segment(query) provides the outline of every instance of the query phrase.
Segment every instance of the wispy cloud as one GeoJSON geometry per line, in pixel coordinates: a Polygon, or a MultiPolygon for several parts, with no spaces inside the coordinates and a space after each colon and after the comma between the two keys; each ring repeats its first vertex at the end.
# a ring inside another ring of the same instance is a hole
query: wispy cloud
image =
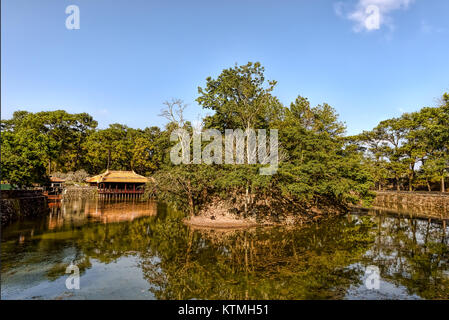
{"type": "Polygon", "coordinates": [[[402,9],[407,9],[414,0],[359,0],[355,6],[351,6],[346,2],[338,2],[334,4],[335,13],[339,16],[351,20],[355,22],[353,29],[355,32],[379,30],[383,26],[387,26],[393,29],[393,24],[391,16],[390,17],[391,12],[402,9]]]}
{"type": "Polygon", "coordinates": [[[428,23],[426,20],[422,20],[421,23],[421,32],[424,34],[432,34],[445,32],[445,29],[434,26],[428,23]]]}

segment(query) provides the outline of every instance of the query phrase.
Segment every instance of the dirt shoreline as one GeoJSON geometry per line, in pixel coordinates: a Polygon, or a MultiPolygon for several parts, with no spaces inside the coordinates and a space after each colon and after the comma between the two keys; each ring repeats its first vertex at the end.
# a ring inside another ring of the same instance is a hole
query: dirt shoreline
{"type": "Polygon", "coordinates": [[[216,216],[212,218],[204,216],[196,216],[188,218],[183,220],[185,224],[197,228],[204,228],[225,229],[229,229],[248,228],[265,225],[265,224],[258,223],[254,221],[249,220],[235,219],[228,217],[220,216],[216,216]]]}
{"type": "Polygon", "coordinates": [[[335,208],[328,209],[310,208],[309,211],[302,214],[295,214],[275,216],[270,216],[268,211],[263,218],[254,214],[249,216],[244,217],[231,213],[231,211],[236,211],[239,207],[229,201],[219,200],[211,202],[208,206],[204,207],[197,215],[185,218],[183,222],[187,225],[194,228],[211,229],[235,229],[248,228],[262,226],[274,226],[278,225],[289,226],[297,226],[302,225],[308,222],[315,222],[323,218],[336,215],[337,213],[335,208]]]}

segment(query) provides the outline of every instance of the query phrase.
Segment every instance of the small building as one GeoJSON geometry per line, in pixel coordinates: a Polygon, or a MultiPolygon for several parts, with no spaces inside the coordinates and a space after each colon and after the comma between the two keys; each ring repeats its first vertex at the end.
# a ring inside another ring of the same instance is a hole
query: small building
{"type": "Polygon", "coordinates": [[[139,195],[144,193],[144,185],[150,180],[142,175],[137,174],[133,171],[124,171],[106,170],[104,173],[94,176],[85,180],[91,186],[96,186],[100,195],[130,195],[139,195]]]}
{"type": "Polygon", "coordinates": [[[51,176],[50,179],[50,187],[53,188],[62,188],[64,183],[65,183],[65,179],[60,178],[51,176]]]}
{"type": "Polygon", "coordinates": [[[65,179],[53,176],[50,176],[49,182],[42,187],[44,188],[39,188],[38,185],[35,185],[35,189],[41,189],[43,190],[43,194],[47,197],[48,200],[61,200],[62,196],[62,193],[64,189],[65,179]]]}

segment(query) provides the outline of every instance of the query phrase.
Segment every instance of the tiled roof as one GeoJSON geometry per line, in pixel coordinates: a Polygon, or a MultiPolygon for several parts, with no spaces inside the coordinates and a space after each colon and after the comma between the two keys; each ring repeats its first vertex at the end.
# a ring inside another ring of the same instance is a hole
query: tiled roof
{"type": "Polygon", "coordinates": [[[120,171],[108,170],[103,173],[90,178],[86,179],[86,182],[91,183],[111,182],[134,183],[144,183],[148,182],[148,178],[137,174],[133,171],[120,171]]]}

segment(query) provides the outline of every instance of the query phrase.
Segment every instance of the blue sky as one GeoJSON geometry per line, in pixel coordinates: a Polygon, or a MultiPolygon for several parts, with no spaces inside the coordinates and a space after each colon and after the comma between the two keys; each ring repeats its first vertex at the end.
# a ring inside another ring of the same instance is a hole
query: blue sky
{"type": "Polygon", "coordinates": [[[165,119],[158,117],[163,101],[179,97],[189,104],[187,115],[192,121],[205,112],[195,103],[198,86],[205,86],[205,77],[218,75],[223,68],[258,60],[266,69],[267,78],[279,81],[274,94],[287,106],[299,94],[309,98],[313,105],[326,102],[335,108],[347,125],[349,135],[372,128],[381,120],[426,106],[435,106],[438,98],[449,89],[449,0],[351,0],[347,1],[317,0],[276,1],[272,0],[173,1],[129,0],[3,0],[1,16],[1,97],[2,119],[8,118],[18,109],[33,111],[64,109],[70,112],[89,112],[103,128],[116,122],[137,128],[165,124],[165,119]],[[65,25],[67,5],[76,4],[80,10],[80,30],[68,30],[65,25]],[[373,4],[379,8],[379,23],[375,29],[364,25],[365,8],[373,4]]]}

